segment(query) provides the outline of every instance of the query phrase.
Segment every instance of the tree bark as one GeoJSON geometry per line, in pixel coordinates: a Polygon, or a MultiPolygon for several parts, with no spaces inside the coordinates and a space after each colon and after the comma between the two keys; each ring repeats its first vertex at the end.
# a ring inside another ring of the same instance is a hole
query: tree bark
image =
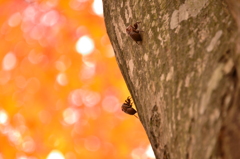
{"type": "Polygon", "coordinates": [[[124,1],[103,0],[104,15],[107,31],[111,42],[115,52],[116,58],[120,68],[138,111],[138,114],[148,136],[157,159],[240,159],[240,90],[239,80],[240,71],[240,0],[234,0],[150,0],[146,1],[142,0],[122,0],[124,1]],[[126,33],[126,27],[138,21],[141,21],[140,27],[143,40],[141,45],[136,44],[126,33]]]}

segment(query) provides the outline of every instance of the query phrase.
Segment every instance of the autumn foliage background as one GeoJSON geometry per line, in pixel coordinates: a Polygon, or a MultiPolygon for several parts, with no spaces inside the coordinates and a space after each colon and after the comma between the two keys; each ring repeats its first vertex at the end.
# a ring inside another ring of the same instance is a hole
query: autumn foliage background
{"type": "Polygon", "coordinates": [[[147,138],[140,121],[133,116],[125,114],[121,111],[121,103],[130,95],[117,65],[111,45],[107,35],[101,10],[101,0],[38,0],[0,0],[0,60],[1,64],[0,73],[0,159],[76,159],[80,158],[85,159],[146,159],[151,157],[147,138]]]}

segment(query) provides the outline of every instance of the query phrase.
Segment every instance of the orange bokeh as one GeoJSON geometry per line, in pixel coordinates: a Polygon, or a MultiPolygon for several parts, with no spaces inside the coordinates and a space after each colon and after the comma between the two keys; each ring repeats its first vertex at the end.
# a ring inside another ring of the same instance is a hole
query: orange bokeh
{"type": "Polygon", "coordinates": [[[134,117],[123,113],[120,108],[129,93],[116,62],[113,50],[107,35],[101,10],[100,0],[81,0],[0,0],[0,40],[0,60],[1,64],[0,75],[0,159],[76,159],[80,158],[87,159],[146,159],[150,158],[147,152],[149,144],[146,134],[139,120],[134,117]],[[93,9],[93,3],[97,7],[98,10],[93,9]]]}

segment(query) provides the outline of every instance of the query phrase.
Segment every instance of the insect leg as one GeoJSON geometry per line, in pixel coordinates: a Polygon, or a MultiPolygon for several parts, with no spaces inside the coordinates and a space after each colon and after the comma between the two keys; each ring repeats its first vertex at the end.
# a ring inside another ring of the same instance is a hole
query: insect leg
{"type": "Polygon", "coordinates": [[[134,116],[139,119],[135,114],[134,116]]]}
{"type": "Polygon", "coordinates": [[[137,22],[134,24],[134,28],[137,29],[138,28],[138,24],[142,22],[137,22]]]}

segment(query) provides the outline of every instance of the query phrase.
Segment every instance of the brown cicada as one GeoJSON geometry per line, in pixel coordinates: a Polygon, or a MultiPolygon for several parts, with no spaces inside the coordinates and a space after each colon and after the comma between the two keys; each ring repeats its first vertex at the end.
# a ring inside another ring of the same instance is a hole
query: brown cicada
{"type": "Polygon", "coordinates": [[[142,32],[144,31],[140,31],[138,28],[138,24],[142,22],[137,22],[133,25],[129,25],[126,29],[127,34],[139,45],[138,41],[139,42],[141,43],[142,39],[141,34],[140,36],[140,32],[142,32]]]}
{"type": "Polygon", "coordinates": [[[133,115],[138,118],[135,114],[137,111],[133,108],[132,107],[132,102],[131,97],[128,97],[125,101],[122,106],[122,111],[130,115],[133,115]]]}

